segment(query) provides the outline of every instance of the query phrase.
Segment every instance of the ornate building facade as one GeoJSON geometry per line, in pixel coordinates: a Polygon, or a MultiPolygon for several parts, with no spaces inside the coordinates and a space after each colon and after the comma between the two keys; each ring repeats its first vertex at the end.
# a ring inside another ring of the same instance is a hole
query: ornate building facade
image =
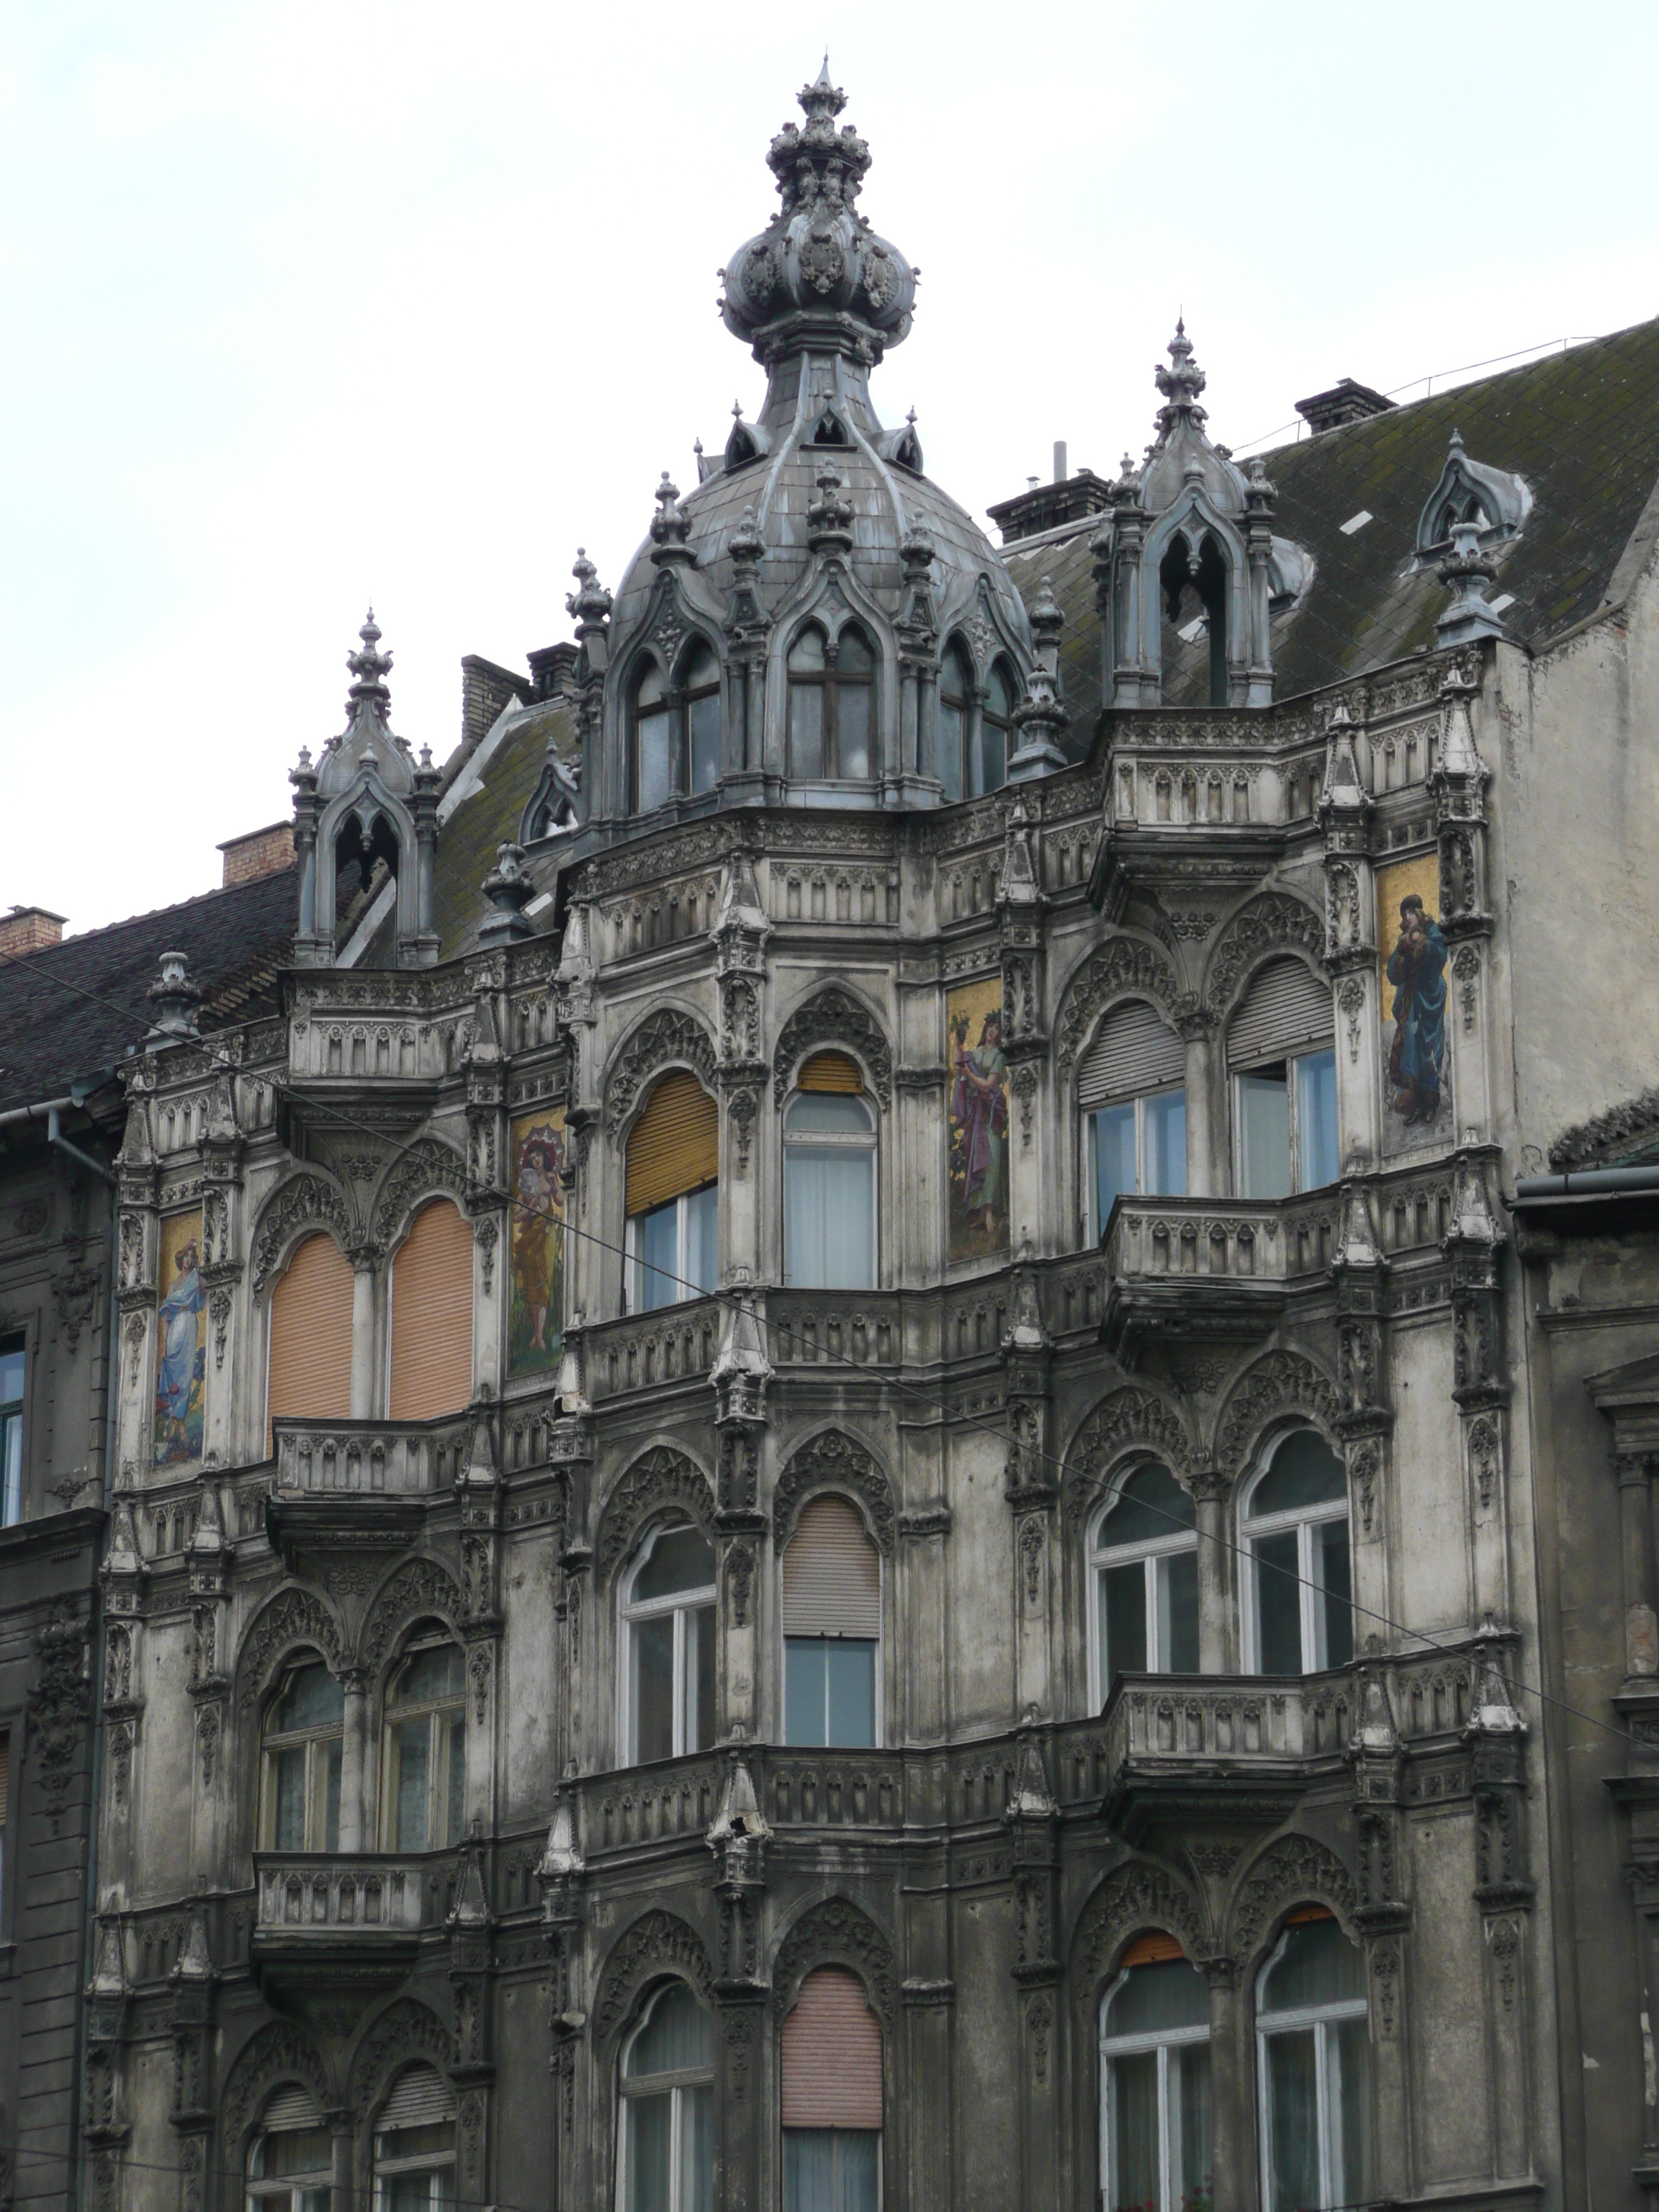
{"type": "MultiPolygon", "coordinates": [[[[1659,336],[1651,325],[1409,410],[1348,384],[1306,404],[1312,435],[1244,468],[1210,437],[1192,342],[1177,330],[1146,458],[1007,501],[997,547],[927,475],[917,426],[883,427],[868,374],[909,327],[913,273],[857,207],[869,156],[825,76],[769,149],[781,209],[727,266],[722,312],[766,374],[766,398],[684,495],[665,477],[645,543],[615,593],[578,557],[573,640],[512,671],[468,662],[466,737],[441,768],[395,735],[380,630],[364,625],[344,732],[295,770],[292,956],[269,1001],[204,1019],[187,963],[169,956],[149,1047],[123,1061],[114,1477],[105,1564],[99,1868],[81,2093],[91,2212],[431,2205],[868,2212],[921,2207],[1628,2203],[1657,2171],[1644,1950],[1619,1869],[1650,1824],[1646,1751],[1576,1779],[1577,1729],[1645,1729],[1656,1657],[1648,1432],[1613,1390],[1629,1584],[1613,1656],[1563,1658],[1562,1490],[1536,1396],[1535,1304],[1508,1208],[1553,1143],[1651,1083],[1655,994],[1646,931],[1606,927],[1607,884],[1638,921],[1652,906],[1659,336]],[[1607,1971],[1586,1989],[1577,1962],[1593,1929],[1607,1971]]],[[[1607,1367],[1638,1360],[1655,1310],[1632,1291],[1607,1367]]]]}

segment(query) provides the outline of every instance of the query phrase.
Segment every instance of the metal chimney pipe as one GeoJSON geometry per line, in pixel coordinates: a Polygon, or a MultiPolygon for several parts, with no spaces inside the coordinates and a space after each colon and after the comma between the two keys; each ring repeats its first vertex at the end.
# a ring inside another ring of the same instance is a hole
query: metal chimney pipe
{"type": "Polygon", "coordinates": [[[1055,441],[1053,449],[1053,480],[1055,484],[1064,483],[1068,478],[1067,447],[1066,441],[1055,441]]]}

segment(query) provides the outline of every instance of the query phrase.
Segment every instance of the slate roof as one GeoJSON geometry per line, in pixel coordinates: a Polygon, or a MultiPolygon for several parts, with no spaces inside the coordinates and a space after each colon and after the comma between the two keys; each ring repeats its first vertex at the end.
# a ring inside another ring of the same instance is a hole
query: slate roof
{"type": "Polygon", "coordinates": [[[0,1111],[68,1095],[73,1084],[95,1079],[142,1041],[155,1016],[146,995],[165,950],[185,951],[191,975],[205,990],[198,1017],[204,1030],[276,1011],[276,977],[289,958],[296,918],[296,873],[290,869],[230,889],[221,889],[0,963],[0,1111]]]}
{"type": "MultiPolygon", "coordinates": [[[[1502,617],[1513,637],[1537,650],[1603,608],[1632,580],[1617,571],[1659,481],[1659,319],[1266,453],[1266,472],[1279,491],[1273,529],[1313,553],[1316,574],[1301,605],[1273,622],[1275,696],[1281,700],[1401,659],[1431,644],[1448,598],[1432,569],[1412,567],[1419,517],[1440,475],[1454,428],[1461,432],[1470,459],[1524,477],[1535,501],[1519,538],[1494,548],[1498,573],[1492,596],[1515,595],[1502,617]],[[1340,526],[1363,510],[1374,520],[1351,535],[1340,526]]],[[[1007,549],[1004,556],[1028,602],[1046,573],[1066,617],[1060,659],[1074,753],[1087,753],[1100,706],[1100,640],[1089,545],[1093,518],[1062,535],[1007,549]]],[[[1206,696],[1206,650],[1201,641],[1182,653],[1168,703],[1198,703],[1206,696]]]]}

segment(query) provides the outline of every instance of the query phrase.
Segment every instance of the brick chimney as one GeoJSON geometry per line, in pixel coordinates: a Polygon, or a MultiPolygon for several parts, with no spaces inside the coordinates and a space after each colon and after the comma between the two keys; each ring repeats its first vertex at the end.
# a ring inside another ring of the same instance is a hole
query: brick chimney
{"type": "Polygon", "coordinates": [[[1314,434],[1370,418],[1395,409],[1396,403],[1383,394],[1346,376],[1331,388],[1295,403],[1296,410],[1306,420],[1314,434]]]}
{"type": "Polygon", "coordinates": [[[292,821],[283,821],[222,842],[217,848],[223,855],[222,888],[232,888],[284,871],[295,866],[295,857],[292,821]]]}
{"type": "Polygon", "coordinates": [[[15,956],[25,956],[60,944],[65,917],[39,907],[14,906],[7,915],[0,917],[0,961],[15,956]]]}

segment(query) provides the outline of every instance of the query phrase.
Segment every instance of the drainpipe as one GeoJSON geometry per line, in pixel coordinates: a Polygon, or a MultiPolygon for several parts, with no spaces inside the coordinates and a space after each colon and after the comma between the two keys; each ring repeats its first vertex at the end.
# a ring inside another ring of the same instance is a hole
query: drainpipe
{"type": "Polygon", "coordinates": [[[1575,1197],[1589,1198],[1629,1191],[1659,1191],[1659,1165],[1570,1171],[1563,1174],[1530,1176],[1516,1180],[1513,1205],[1522,1205],[1535,1200],[1575,1197]]]}

